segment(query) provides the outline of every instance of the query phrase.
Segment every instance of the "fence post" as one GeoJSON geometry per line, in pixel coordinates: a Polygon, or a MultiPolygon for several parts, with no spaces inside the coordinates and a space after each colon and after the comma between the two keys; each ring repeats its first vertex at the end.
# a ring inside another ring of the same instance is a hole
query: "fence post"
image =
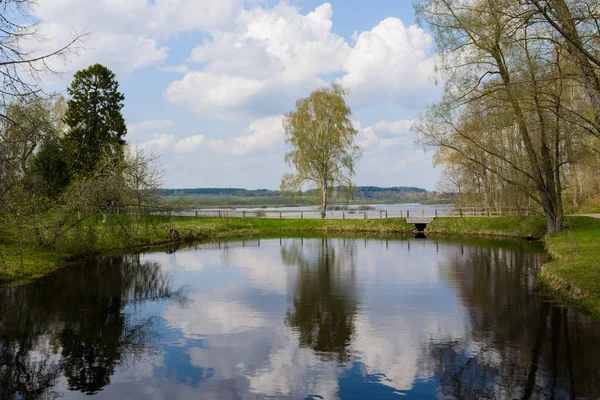
{"type": "Polygon", "coordinates": [[[435,210],[435,216],[437,219],[438,216],[438,212],[436,208],[435,210]]]}
{"type": "Polygon", "coordinates": [[[301,210],[301,219],[303,219],[303,213],[301,210]]]}
{"type": "Polygon", "coordinates": [[[242,217],[245,218],[245,212],[243,209],[243,211],[242,214],[243,212],[242,217]]]}
{"type": "Polygon", "coordinates": [[[422,209],[422,217],[424,217],[424,209],[422,209]]]}
{"type": "Polygon", "coordinates": [[[257,211],[256,215],[257,213],[257,218],[260,219],[261,218],[260,213],[260,211],[257,211]]]}
{"type": "Polygon", "coordinates": [[[195,211],[195,216],[198,217],[198,211],[195,211]]]}
{"type": "Polygon", "coordinates": [[[463,217],[462,208],[459,208],[459,213],[460,217],[463,217]]]}
{"type": "Polygon", "coordinates": [[[409,218],[410,216],[409,210],[406,210],[406,218],[409,218]]]}
{"type": "Polygon", "coordinates": [[[364,219],[367,219],[367,211],[362,212],[364,213],[364,219]]]}
{"type": "Polygon", "coordinates": [[[385,213],[386,217],[384,218],[388,219],[388,210],[385,210],[385,213]]]}
{"type": "Polygon", "coordinates": [[[219,218],[221,218],[221,210],[218,211],[219,218]]]}
{"type": "Polygon", "coordinates": [[[343,209],[343,219],[345,219],[345,212],[343,209]]]}
{"type": "Polygon", "coordinates": [[[282,213],[280,211],[279,215],[280,213],[280,219],[282,219],[282,213]]]}

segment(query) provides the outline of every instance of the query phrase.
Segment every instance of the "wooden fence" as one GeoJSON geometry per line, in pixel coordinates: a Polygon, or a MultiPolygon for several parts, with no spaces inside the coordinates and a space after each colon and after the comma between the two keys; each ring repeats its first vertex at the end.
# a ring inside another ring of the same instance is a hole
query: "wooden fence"
{"type": "MultiPolygon", "coordinates": [[[[327,211],[326,216],[327,219],[378,219],[420,217],[489,217],[513,215],[536,215],[532,210],[511,208],[454,208],[446,207],[437,209],[433,208],[424,208],[420,209],[412,208],[404,210],[335,210],[327,211]]],[[[293,210],[278,211],[274,210],[194,210],[192,215],[199,217],[228,218],[254,218],[258,219],[262,218],[279,219],[321,219],[320,211],[308,210],[303,210],[299,211],[293,210]]]]}

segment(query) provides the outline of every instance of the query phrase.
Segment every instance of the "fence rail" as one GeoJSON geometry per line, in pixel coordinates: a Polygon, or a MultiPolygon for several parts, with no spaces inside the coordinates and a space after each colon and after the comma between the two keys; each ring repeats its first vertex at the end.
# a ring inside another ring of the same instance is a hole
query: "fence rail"
{"type": "MultiPolygon", "coordinates": [[[[418,217],[489,217],[515,215],[524,216],[537,214],[533,210],[512,208],[479,208],[475,207],[455,208],[446,207],[437,209],[433,208],[424,208],[420,209],[412,208],[404,210],[335,210],[327,211],[326,215],[326,219],[380,219],[397,218],[418,217]]],[[[320,211],[310,210],[285,210],[281,211],[271,210],[196,210],[185,214],[200,217],[227,218],[254,218],[258,219],[262,218],[279,219],[321,219],[320,211]]]]}

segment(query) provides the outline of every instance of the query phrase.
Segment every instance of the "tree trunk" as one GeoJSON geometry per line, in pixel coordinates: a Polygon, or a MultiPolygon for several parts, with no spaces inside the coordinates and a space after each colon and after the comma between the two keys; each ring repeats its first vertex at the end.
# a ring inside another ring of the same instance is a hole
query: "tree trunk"
{"type": "Polygon", "coordinates": [[[328,196],[328,186],[326,182],[325,181],[322,185],[322,189],[321,210],[321,218],[325,220],[326,215],[328,196]]]}
{"type": "Polygon", "coordinates": [[[544,212],[546,220],[547,232],[550,233],[557,233],[562,231],[563,227],[564,214],[561,207],[557,207],[556,210],[551,210],[553,209],[548,210],[544,206],[544,212]]]}
{"type": "MultiPolygon", "coordinates": [[[[556,183],[554,180],[553,169],[548,170],[547,157],[549,156],[547,146],[543,146],[541,153],[543,167],[540,168],[539,157],[535,150],[527,125],[524,113],[513,90],[512,84],[508,70],[501,55],[502,53],[498,45],[496,51],[493,55],[496,59],[507,95],[508,99],[511,104],[515,114],[515,121],[524,146],[527,157],[532,169],[532,176],[538,190],[540,196],[541,202],[547,222],[548,233],[560,232],[562,228],[563,217],[562,202],[560,199],[561,193],[557,191],[556,183]],[[546,182],[547,178],[551,182],[546,182]]],[[[540,129],[544,130],[543,125],[540,129]]]]}

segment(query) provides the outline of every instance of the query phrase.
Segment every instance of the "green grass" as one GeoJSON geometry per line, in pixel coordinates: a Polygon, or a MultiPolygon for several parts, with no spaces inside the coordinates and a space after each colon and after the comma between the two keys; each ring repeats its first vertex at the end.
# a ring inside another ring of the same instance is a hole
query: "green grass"
{"type": "Polygon", "coordinates": [[[19,250],[16,246],[6,245],[0,245],[0,281],[9,281],[14,282],[22,280],[31,279],[51,272],[61,267],[67,259],[67,255],[35,249],[27,248],[19,250]]]}
{"type": "Polygon", "coordinates": [[[549,235],[545,238],[546,248],[553,260],[544,265],[540,274],[541,281],[562,298],[590,312],[600,318],[600,220],[588,217],[569,217],[566,222],[564,231],[558,234],[549,235]]]}
{"type": "Polygon", "coordinates": [[[432,223],[428,225],[427,232],[431,233],[451,235],[482,235],[512,237],[520,238],[537,239],[542,238],[545,232],[545,220],[541,217],[533,217],[506,216],[504,217],[467,217],[463,218],[445,217],[438,218],[432,223]]]}

